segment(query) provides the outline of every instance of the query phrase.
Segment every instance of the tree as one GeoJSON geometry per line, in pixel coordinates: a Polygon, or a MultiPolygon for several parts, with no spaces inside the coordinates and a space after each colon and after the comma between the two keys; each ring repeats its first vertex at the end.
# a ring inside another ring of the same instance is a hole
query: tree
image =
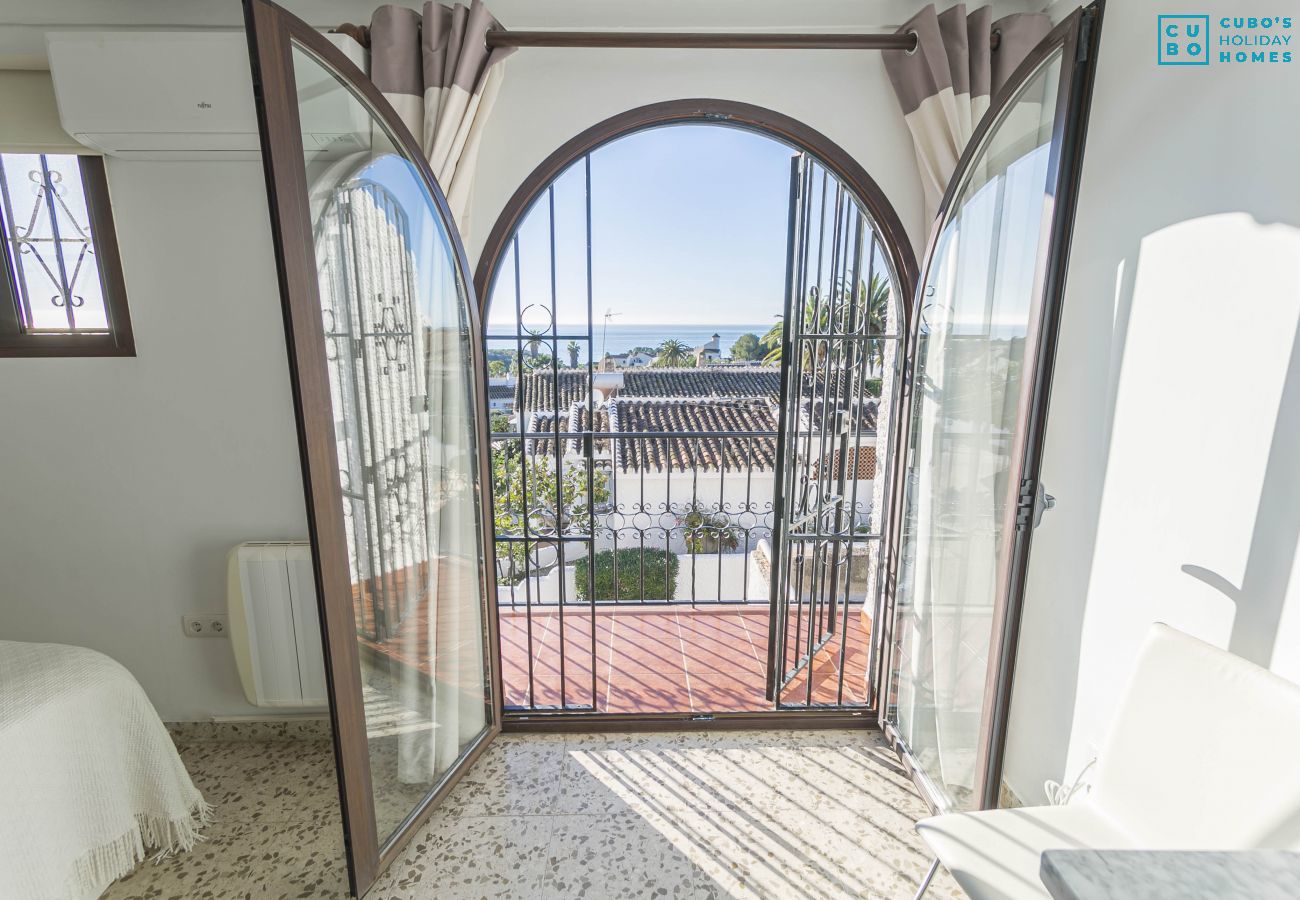
{"type": "Polygon", "coordinates": [[[754,333],[746,333],[739,336],[733,344],[731,350],[731,355],[734,360],[758,360],[761,355],[760,338],[754,333]]]}
{"type": "Polygon", "coordinates": [[[654,365],[658,367],[681,367],[690,365],[693,360],[691,348],[682,341],[674,339],[667,339],[659,345],[654,365]]]}
{"type": "Polygon", "coordinates": [[[507,377],[510,373],[510,364],[499,359],[492,359],[488,361],[488,372],[491,377],[507,377]]]}
{"type": "Polygon", "coordinates": [[[498,410],[490,412],[489,416],[490,422],[490,433],[495,434],[506,433],[512,431],[510,417],[510,415],[503,411],[498,410]]]}
{"type": "Polygon", "coordinates": [[[569,355],[570,368],[578,368],[578,359],[581,347],[577,341],[571,341],[567,344],[566,349],[569,355]]]}
{"type": "Polygon", "coordinates": [[[778,320],[761,339],[760,344],[764,351],[763,362],[768,365],[775,365],[780,363],[784,327],[783,316],[777,316],[778,320]]]}
{"type": "MultiPolygon", "coordinates": [[[[608,478],[603,472],[595,471],[589,476],[587,468],[574,464],[562,464],[562,474],[557,483],[555,459],[549,456],[523,458],[517,441],[510,441],[492,450],[492,474],[494,531],[497,536],[537,536],[569,533],[577,525],[585,532],[585,520],[590,511],[589,500],[599,506],[609,501],[608,478]]],[[[498,541],[499,577],[507,584],[517,584],[524,576],[527,546],[523,541],[498,541]]]]}
{"type": "MultiPolygon", "coordinates": [[[[838,285],[835,293],[824,299],[815,287],[810,290],[803,309],[803,331],[808,332],[854,332],[872,335],[887,334],[892,285],[881,274],[873,274],[869,284],[859,281],[854,291],[846,281],[838,285]]],[[[782,354],[782,323],[778,321],[760,341],[767,350],[764,362],[770,365],[780,364],[782,354]]],[[[885,339],[877,338],[866,341],[866,359],[869,371],[876,372],[883,363],[885,339]]],[[[810,357],[803,360],[806,368],[820,361],[828,342],[818,341],[816,360],[810,357]]]]}
{"type": "Polygon", "coordinates": [[[523,367],[526,372],[531,372],[549,369],[552,363],[552,357],[548,354],[532,355],[523,361],[523,367]]]}
{"type": "MultiPolygon", "coordinates": [[[[881,335],[888,333],[889,325],[889,311],[891,296],[891,284],[879,274],[874,274],[868,288],[859,283],[859,293],[865,292],[865,302],[867,322],[867,333],[881,335]]],[[[883,366],[885,342],[883,338],[868,341],[867,352],[867,359],[869,370],[876,373],[883,366]]]]}

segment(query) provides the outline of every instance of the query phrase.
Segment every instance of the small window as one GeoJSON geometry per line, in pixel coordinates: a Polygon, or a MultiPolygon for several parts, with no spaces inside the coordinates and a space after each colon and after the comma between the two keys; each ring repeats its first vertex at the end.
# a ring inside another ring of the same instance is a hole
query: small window
{"type": "Polygon", "coordinates": [[[46,154],[0,153],[0,298],[0,356],[133,356],[134,347],[116,238],[113,227],[103,162],[99,157],[46,154]]]}

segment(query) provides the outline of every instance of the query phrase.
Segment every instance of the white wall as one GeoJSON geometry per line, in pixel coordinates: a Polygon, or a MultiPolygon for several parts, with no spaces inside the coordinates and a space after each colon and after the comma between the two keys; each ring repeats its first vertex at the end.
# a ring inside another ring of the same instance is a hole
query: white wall
{"type": "Polygon", "coordinates": [[[156,163],[109,160],[108,174],[138,355],[131,359],[0,359],[0,457],[5,472],[0,482],[0,638],[80,644],[109,653],[136,674],[165,720],[185,720],[256,711],[243,700],[228,640],[186,638],[181,629],[182,614],[225,609],[225,553],[240,540],[306,537],[305,510],[262,171],[259,163],[156,163]]]}
{"type": "MultiPolygon", "coordinates": [[[[224,608],[223,555],[232,544],[251,538],[301,538],[305,533],[303,502],[261,173],[257,164],[133,163],[112,160],[109,173],[139,355],[133,360],[0,360],[0,459],[6,470],[0,481],[0,637],[84,644],[106,651],[129,666],[168,720],[247,712],[225,641],[186,639],[180,631],[180,615],[224,608]]],[[[756,103],[801,119],[855,156],[889,196],[918,247],[925,237],[912,147],[878,53],[849,51],[780,52],[520,50],[509,60],[506,80],[482,148],[469,251],[472,262],[496,215],[521,181],[546,155],[581,130],[615,113],[664,98],[713,97],[756,103]]],[[[896,27],[922,4],[919,0],[889,0],[866,9],[855,0],[721,2],[613,0],[499,0],[491,6],[509,26],[672,29],[867,30],[896,27]]],[[[240,27],[238,4],[174,4],[159,0],[55,0],[37,5],[0,0],[0,65],[42,67],[44,33],[52,28],[240,27]]],[[[290,7],[318,26],[365,19],[374,4],[353,0],[295,0],[290,7]]],[[[1001,13],[1026,6],[1017,0],[995,3],[1001,13]]]]}
{"type": "MultiPolygon", "coordinates": [[[[1122,0],[1106,10],[1052,404],[1043,481],[1059,502],[1036,533],[1013,703],[1007,777],[1025,802],[1042,802],[1041,781],[1073,775],[1097,752],[1150,622],[1164,621],[1300,681],[1300,581],[1295,572],[1300,510],[1300,188],[1294,165],[1300,150],[1300,63],[1169,68],[1155,66],[1156,15],[1171,11],[1162,2],[1122,0]]],[[[1263,13],[1217,0],[1196,7],[1212,16],[1263,13]]]]}
{"type": "Polygon", "coordinates": [[[469,258],[475,266],[484,240],[508,199],[531,171],[564,142],[591,126],[615,114],[652,102],[689,98],[717,98],[757,104],[794,117],[829,137],[855,157],[888,195],[917,247],[923,242],[921,195],[912,145],[878,53],[827,51],[717,51],[521,49],[507,60],[503,88],[484,135],[467,233],[469,258]]]}
{"type": "MultiPolygon", "coordinates": [[[[554,150],[585,129],[613,115],[644,104],[673,99],[712,98],[753,103],[793,117],[825,135],[853,156],[879,185],[899,215],[919,255],[930,223],[923,221],[922,200],[913,147],[878,51],[601,50],[524,48],[507,58],[502,90],[484,134],[466,239],[471,263],[476,266],[481,247],[505,203],[528,174],[554,150]]],[[[530,0],[498,0],[490,6],[510,29],[564,27],[664,30],[888,31],[895,29],[926,4],[923,0],[883,0],[867,4],[834,0],[714,2],[703,0],[573,0],[543,4],[530,0]]],[[[989,0],[997,16],[1038,7],[1032,0],[989,0]]]]}

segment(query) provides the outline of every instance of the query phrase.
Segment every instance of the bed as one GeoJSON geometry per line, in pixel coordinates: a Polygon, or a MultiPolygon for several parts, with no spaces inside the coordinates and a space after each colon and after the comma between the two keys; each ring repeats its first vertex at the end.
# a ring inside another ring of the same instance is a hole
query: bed
{"type": "Polygon", "coordinates": [[[192,849],[209,817],[209,808],[192,782],[164,726],[140,685],[124,667],[97,651],[66,645],[0,641],[0,897],[32,900],[98,897],[110,883],[135,868],[149,853],[164,854],[192,849]]]}

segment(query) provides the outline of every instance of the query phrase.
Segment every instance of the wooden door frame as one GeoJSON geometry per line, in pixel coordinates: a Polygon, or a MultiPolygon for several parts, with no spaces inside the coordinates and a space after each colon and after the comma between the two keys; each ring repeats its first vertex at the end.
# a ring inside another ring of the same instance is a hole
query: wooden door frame
{"type": "MultiPolygon", "coordinates": [[[[450,233],[458,273],[465,290],[470,322],[474,387],[477,401],[486,396],[486,369],[481,338],[481,321],[465,254],[444,196],[416,140],[369,78],[319,32],[268,0],[244,0],[245,18],[285,332],[325,658],[331,720],[351,890],[358,897],[366,891],[501,728],[501,682],[496,618],[486,599],[495,596],[495,572],[485,565],[482,585],[491,699],[488,727],[389,838],[378,835],[347,548],[315,250],[292,52],[295,45],[341,76],[339,81],[379,120],[424,181],[450,233]]],[[[475,402],[479,479],[489,478],[486,404],[475,402]]],[[[486,508],[480,515],[482,547],[492,548],[491,518],[486,508]]]]}
{"type": "MultiPolygon", "coordinates": [[[[917,258],[901,220],[883,190],[854,157],[824,134],[792,117],[758,105],[716,98],[692,98],[652,103],[613,115],[587,128],[558,147],[531,171],[500,211],[481,250],[475,274],[475,287],[480,306],[480,318],[485,319],[492,285],[514,235],[536,201],[567,168],[607,143],[653,128],[684,124],[728,126],[754,132],[788,145],[792,151],[808,154],[840,180],[862,205],[885,250],[898,288],[900,324],[899,355],[904,362],[910,355],[911,313],[910,302],[919,278],[917,258]]],[[[574,711],[506,713],[507,730],[605,730],[621,728],[641,730],[674,728],[873,727],[880,725],[878,698],[884,694],[876,689],[864,709],[775,709],[762,712],[719,713],[704,717],[688,713],[611,714],[574,711]]],[[[906,365],[899,366],[898,426],[889,437],[888,464],[896,468],[906,404],[906,365]]],[[[872,653],[882,650],[893,635],[882,633],[891,623],[880,615],[885,591],[892,578],[885,562],[879,566],[882,583],[873,618],[882,634],[878,643],[873,634],[872,653]]],[[[880,659],[869,662],[869,672],[881,671],[880,659]]],[[[879,685],[873,677],[870,687],[879,685]]]]}
{"type": "MultiPolygon", "coordinates": [[[[1047,250],[1036,278],[1035,293],[1041,296],[1029,329],[1024,358],[1034,361],[1033,376],[1021,386],[1023,402],[1016,428],[1024,437],[1013,449],[1012,467],[1022,474],[1007,489],[1018,496],[1022,479],[1039,485],[1050,393],[1087,126],[1105,0],[1095,0],[1060,22],[1026,57],[999,90],[963,152],[941,202],[922,260],[927,269],[964,180],[958,176],[966,171],[1023,87],[1059,48],[1063,54],[1048,171],[1050,227],[1047,250]]],[[[975,792],[982,810],[998,807],[1027,569],[1033,528],[1016,528],[1018,502],[1007,502],[1002,526],[1011,537],[1009,551],[999,568],[977,753],[975,792]]],[[[895,468],[889,574],[893,583],[888,613],[891,636],[884,665],[883,700],[879,705],[881,725],[932,811],[944,810],[942,793],[917,762],[908,745],[889,719],[887,703],[895,688],[892,661],[894,647],[896,576],[900,559],[906,465],[895,468]]],[[[899,453],[906,452],[915,398],[912,390],[924,285],[919,279],[913,304],[905,382],[907,395],[899,453]]]]}

